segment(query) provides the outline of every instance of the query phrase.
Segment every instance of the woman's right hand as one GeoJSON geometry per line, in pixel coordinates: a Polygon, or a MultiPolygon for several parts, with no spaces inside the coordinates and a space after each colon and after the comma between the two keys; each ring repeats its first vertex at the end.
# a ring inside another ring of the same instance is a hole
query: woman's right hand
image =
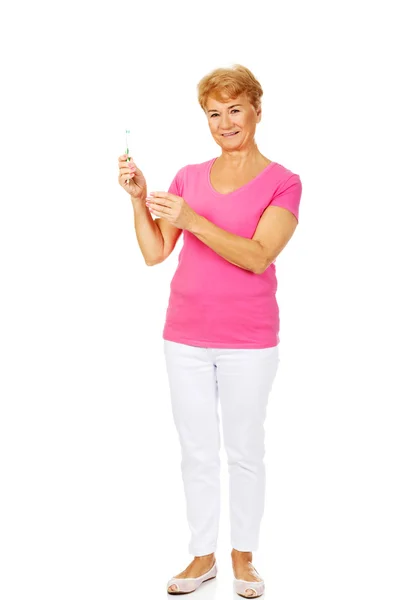
{"type": "Polygon", "coordinates": [[[118,182],[131,197],[132,201],[141,199],[145,200],[147,193],[147,186],[145,178],[142,172],[132,160],[127,161],[126,155],[121,155],[118,160],[119,164],[119,173],[118,182]]]}

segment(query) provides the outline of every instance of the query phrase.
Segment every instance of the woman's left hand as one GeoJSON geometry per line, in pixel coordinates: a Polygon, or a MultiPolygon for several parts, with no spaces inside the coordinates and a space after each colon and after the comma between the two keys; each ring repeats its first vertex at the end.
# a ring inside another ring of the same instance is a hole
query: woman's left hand
{"type": "Polygon", "coordinates": [[[197,214],[187,203],[183,198],[168,192],[151,192],[149,196],[146,199],[146,204],[153,215],[164,218],[176,227],[182,229],[188,229],[192,224],[197,215],[197,214]]]}

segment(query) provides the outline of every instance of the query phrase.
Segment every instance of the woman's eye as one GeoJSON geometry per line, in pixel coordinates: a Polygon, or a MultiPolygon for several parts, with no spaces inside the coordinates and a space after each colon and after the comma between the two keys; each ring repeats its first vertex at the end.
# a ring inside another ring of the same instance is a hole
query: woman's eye
{"type": "MultiPolygon", "coordinates": [[[[218,115],[219,114],[215,113],[211,115],[211,117],[218,116],[218,115]]],[[[239,109],[233,109],[232,113],[233,112],[239,112],[239,109]]]]}

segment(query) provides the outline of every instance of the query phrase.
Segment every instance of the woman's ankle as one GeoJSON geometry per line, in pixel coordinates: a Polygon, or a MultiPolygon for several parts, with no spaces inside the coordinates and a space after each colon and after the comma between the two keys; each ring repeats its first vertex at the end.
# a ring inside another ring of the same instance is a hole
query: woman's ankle
{"type": "Polygon", "coordinates": [[[233,548],[231,552],[231,558],[234,559],[239,559],[252,561],[252,551],[240,551],[233,548]]]}
{"type": "Polygon", "coordinates": [[[206,562],[211,560],[215,557],[215,553],[213,553],[206,555],[196,556],[194,557],[195,559],[200,561],[201,560],[206,561],[206,562]]]}

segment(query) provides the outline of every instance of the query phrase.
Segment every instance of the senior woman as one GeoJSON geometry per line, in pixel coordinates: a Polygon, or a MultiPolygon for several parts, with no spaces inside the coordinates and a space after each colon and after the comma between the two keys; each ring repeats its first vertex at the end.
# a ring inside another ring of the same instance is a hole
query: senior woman
{"type": "Polygon", "coordinates": [[[168,581],[167,590],[171,595],[191,592],[218,574],[215,557],[220,513],[220,433],[218,407],[220,401],[224,444],[228,461],[233,582],[235,591],[242,597],[258,597],[264,593],[264,581],[252,564],[252,554],[259,547],[259,534],[265,499],[264,430],[267,402],[279,363],[279,311],[276,299],[277,282],[274,261],[293,235],[297,225],[302,186],[298,175],[261,154],[255,140],[256,125],[261,121],[262,86],[248,69],[239,64],[229,68],[218,68],[202,78],[197,87],[199,103],[206,117],[211,134],[221,150],[220,156],[198,164],[188,164],[177,172],[167,192],[154,192],[147,197],[146,181],[141,170],[124,155],[119,158],[119,182],[130,195],[134,210],[137,240],[147,265],[161,264],[171,253],[182,231],[184,235],[177,268],[172,280],[163,336],[173,418],[179,437],[182,455],[181,469],[190,531],[189,553],[195,557],[188,567],[168,581]]]}

